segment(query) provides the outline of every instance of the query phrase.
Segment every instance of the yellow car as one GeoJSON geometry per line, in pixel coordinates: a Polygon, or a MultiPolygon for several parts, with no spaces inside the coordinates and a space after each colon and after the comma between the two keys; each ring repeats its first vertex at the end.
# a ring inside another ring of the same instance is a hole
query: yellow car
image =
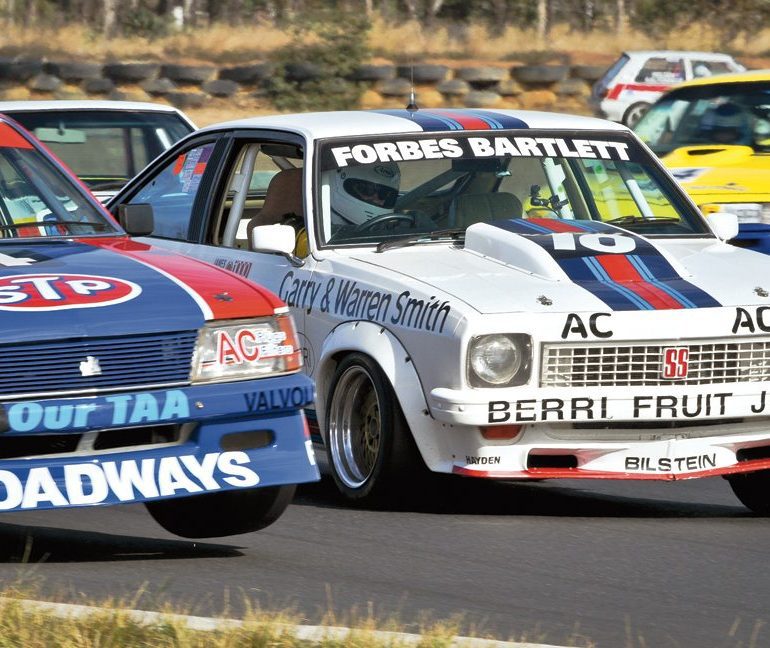
{"type": "Polygon", "coordinates": [[[729,210],[737,215],[740,223],[740,233],[734,244],[770,253],[770,69],[701,78],[681,84],[664,95],[634,127],[635,132],[659,156],[705,214],[729,210]]]}

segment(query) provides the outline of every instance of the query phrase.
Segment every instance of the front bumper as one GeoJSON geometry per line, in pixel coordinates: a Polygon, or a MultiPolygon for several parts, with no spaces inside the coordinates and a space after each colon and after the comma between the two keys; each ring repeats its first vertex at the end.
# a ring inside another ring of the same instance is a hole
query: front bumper
{"type": "Polygon", "coordinates": [[[725,385],[635,388],[632,394],[628,388],[578,389],[459,390],[435,389],[430,394],[431,413],[442,431],[434,437],[440,440],[432,469],[468,476],[502,479],[582,478],[676,480],[770,469],[770,387],[765,383],[737,383],[725,385]]]}
{"type": "Polygon", "coordinates": [[[312,382],[302,374],[266,379],[94,396],[4,402],[0,454],[0,484],[0,510],[39,509],[145,501],[219,491],[309,482],[319,478],[302,408],[313,403],[314,393],[312,382]],[[150,436],[160,429],[170,435],[153,442],[150,436]],[[99,443],[100,435],[114,439],[109,444],[99,443]],[[30,449],[22,456],[18,456],[18,447],[30,449]],[[133,436],[143,439],[136,446],[133,436]]]}
{"type": "Polygon", "coordinates": [[[618,424],[611,428],[599,426],[587,427],[574,424],[550,425],[543,424],[523,426],[511,439],[486,439],[478,428],[454,427],[445,430],[440,440],[443,458],[432,466],[434,470],[468,476],[496,479],[540,479],[571,478],[645,480],[681,480],[770,469],[770,419],[730,422],[702,426],[649,428],[618,424]]]}
{"type": "Polygon", "coordinates": [[[578,388],[454,390],[437,387],[430,392],[429,403],[433,417],[445,423],[477,426],[578,421],[611,422],[662,421],[744,418],[770,415],[770,384],[755,382],[693,386],[634,387],[633,391],[626,387],[578,388]]]}

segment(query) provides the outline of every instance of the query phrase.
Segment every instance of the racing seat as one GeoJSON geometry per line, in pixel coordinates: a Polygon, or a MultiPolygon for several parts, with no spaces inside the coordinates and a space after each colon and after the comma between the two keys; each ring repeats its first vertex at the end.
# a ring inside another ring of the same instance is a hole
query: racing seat
{"type": "Polygon", "coordinates": [[[279,171],[272,177],[266,191],[265,198],[262,208],[247,224],[247,232],[249,245],[251,249],[252,232],[255,226],[278,224],[287,224],[292,226],[299,232],[305,228],[304,215],[302,181],[302,168],[293,168],[279,171]]]}
{"type": "Polygon", "coordinates": [[[522,203],[514,194],[504,192],[492,193],[467,194],[458,196],[449,206],[449,226],[463,228],[478,222],[488,222],[501,219],[520,218],[523,212],[522,203]]]}

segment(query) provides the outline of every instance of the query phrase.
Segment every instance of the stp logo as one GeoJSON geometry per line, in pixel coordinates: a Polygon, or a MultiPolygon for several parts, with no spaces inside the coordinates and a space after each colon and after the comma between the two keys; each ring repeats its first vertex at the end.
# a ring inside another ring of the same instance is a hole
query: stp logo
{"type": "Polygon", "coordinates": [[[52,274],[27,274],[11,276],[0,279],[0,310],[39,311],[99,307],[120,303],[133,299],[141,293],[141,287],[133,282],[110,277],[73,274],[52,274]]]}
{"type": "Polygon", "coordinates": [[[686,347],[668,347],[663,349],[663,365],[661,375],[663,379],[681,379],[687,377],[689,368],[689,349],[686,347]]]}

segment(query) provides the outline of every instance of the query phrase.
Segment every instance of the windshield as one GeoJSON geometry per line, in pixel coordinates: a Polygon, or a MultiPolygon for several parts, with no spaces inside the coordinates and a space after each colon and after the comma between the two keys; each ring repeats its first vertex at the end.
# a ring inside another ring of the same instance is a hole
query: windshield
{"type": "Polygon", "coordinates": [[[507,219],[573,219],[603,221],[648,236],[664,235],[677,236],[710,233],[704,222],[646,151],[630,136],[601,132],[583,132],[525,131],[500,131],[494,135],[469,134],[446,136],[408,134],[384,138],[325,140],[319,148],[320,196],[319,242],[323,245],[382,245],[407,236],[417,238],[459,237],[473,223],[507,219]]]}
{"type": "Polygon", "coordinates": [[[770,152],[770,81],[759,83],[729,83],[690,87],[671,92],[654,105],[636,125],[634,129],[639,137],[658,155],[664,155],[679,147],[687,146],[736,145],[750,146],[757,152],[770,152]]]}
{"type": "Polygon", "coordinates": [[[86,197],[71,178],[66,175],[7,124],[0,122],[0,239],[8,239],[86,235],[102,235],[117,232],[114,226],[86,197]]]}
{"type": "Polygon", "coordinates": [[[34,111],[9,111],[5,113],[15,119],[42,141],[80,177],[92,191],[116,190],[174,143],[192,131],[192,127],[175,113],[143,112],[124,110],[80,110],[76,111],[58,110],[34,111]]]}

